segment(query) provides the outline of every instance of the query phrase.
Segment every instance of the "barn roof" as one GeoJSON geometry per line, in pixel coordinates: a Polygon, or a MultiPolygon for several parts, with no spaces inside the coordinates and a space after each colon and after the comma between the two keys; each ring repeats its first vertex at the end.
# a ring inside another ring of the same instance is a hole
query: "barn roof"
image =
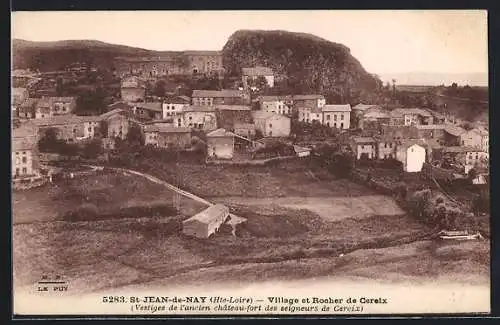
{"type": "Polygon", "coordinates": [[[185,223],[193,221],[197,221],[203,223],[208,223],[223,213],[227,213],[229,209],[225,206],[221,204],[216,204],[210,206],[206,209],[195,215],[183,221],[183,223],[185,223]]]}

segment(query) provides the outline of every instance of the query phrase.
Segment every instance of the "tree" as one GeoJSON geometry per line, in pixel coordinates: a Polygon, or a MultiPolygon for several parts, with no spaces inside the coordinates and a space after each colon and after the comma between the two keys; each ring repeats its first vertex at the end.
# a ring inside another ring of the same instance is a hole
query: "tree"
{"type": "Polygon", "coordinates": [[[91,158],[89,159],[97,158],[102,152],[102,141],[99,139],[93,139],[93,140],[86,144],[83,149],[83,156],[86,158],[91,158]]]}
{"type": "Polygon", "coordinates": [[[155,84],[152,93],[153,95],[159,97],[165,97],[166,93],[166,82],[163,80],[158,80],[155,84]]]}
{"type": "Polygon", "coordinates": [[[394,94],[396,91],[396,79],[393,78],[392,81],[392,88],[394,94]]]}
{"type": "Polygon", "coordinates": [[[145,143],[143,134],[141,129],[138,125],[134,124],[132,124],[127,134],[127,141],[130,146],[135,147],[142,147],[145,143]]]}
{"type": "Polygon", "coordinates": [[[103,120],[99,122],[99,124],[98,131],[101,137],[107,137],[108,135],[108,122],[105,120],[103,120]]]}
{"type": "Polygon", "coordinates": [[[39,140],[38,145],[40,151],[43,152],[58,152],[61,146],[61,140],[59,140],[57,136],[58,130],[55,128],[49,128],[45,130],[43,137],[39,140]]]}
{"type": "Polygon", "coordinates": [[[64,82],[62,78],[60,77],[58,77],[56,81],[56,92],[57,96],[63,96],[64,92],[64,82]]]}

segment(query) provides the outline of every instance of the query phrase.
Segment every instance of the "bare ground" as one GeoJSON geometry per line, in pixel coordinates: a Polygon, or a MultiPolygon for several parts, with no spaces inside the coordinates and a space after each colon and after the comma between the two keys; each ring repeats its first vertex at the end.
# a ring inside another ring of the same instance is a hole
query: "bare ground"
{"type": "MultiPolygon", "coordinates": [[[[428,240],[430,230],[398,211],[388,215],[376,215],[385,207],[370,207],[369,204],[384,205],[391,204],[388,198],[366,196],[374,193],[356,185],[349,185],[346,180],[330,180],[326,182],[315,181],[314,185],[307,198],[291,199],[228,200],[233,209],[248,220],[238,231],[236,237],[225,231],[208,240],[188,238],[182,235],[180,225],[185,216],[129,218],[75,222],[58,221],[53,215],[61,209],[54,206],[54,197],[59,197],[61,206],[69,209],[81,200],[82,191],[38,191],[35,198],[20,200],[14,206],[14,220],[33,216],[47,222],[21,222],[13,226],[14,254],[14,287],[30,287],[44,275],[59,275],[70,282],[70,293],[96,292],[136,286],[151,287],[169,285],[206,283],[268,281],[321,277],[325,276],[343,278],[348,276],[391,281],[431,281],[443,277],[460,283],[469,281],[484,283],[488,280],[489,260],[489,242],[469,242],[453,244],[428,240]],[[31,214],[28,202],[34,206],[43,205],[47,212],[41,216],[31,214]],[[330,199],[312,198],[313,194],[328,192],[330,199]],[[362,195],[347,198],[343,187],[362,195]]],[[[149,200],[156,200],[162,195],[169,199],[172,195],[138,181],[132,186],[126,185],[129,180],[110,178],[101,183],[94,178],[90,183],[80,182],[92,198],[105,200],[104,207],[121,206],[130,197],[145,203],[149,200]]],[[[271,172],[276,182],[281,179],[280,188],[292,193],[297,180],[288,173],[271,172]]],[[[24,192],[27,196],[35,194],[24,192]]],[[[299,178],[308,176],[304,173],[299,178]]]]}

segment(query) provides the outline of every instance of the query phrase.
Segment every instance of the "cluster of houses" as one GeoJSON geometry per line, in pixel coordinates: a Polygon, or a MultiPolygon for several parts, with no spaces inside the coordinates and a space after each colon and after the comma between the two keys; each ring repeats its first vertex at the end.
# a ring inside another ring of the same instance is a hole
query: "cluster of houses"
{"type": "MultiPolygon", "coordinates": [[[[466,174],[474,167],[488,160],[488,130],[481,128],[466,130],[458,126],[455,118],[422,108],[400,108],[389,110],[376,105],[359,104],[353,107],[348,104],[327,104],[326,98],[320,94],[264,96],[252,97],[254,82],[259,78],[266,81],[269,88],[274,86],[274,74],[270,68],[260,67],[242,68],[242,87],[238,89],[206,90],[194,90],[191,96],[170,96],[152,101],[146,100],[146,77],[157,77],[174,73],[182,67],[184,73],[204,73],[221,70],[220,56],[216,53],[186,53],[167,58],[123,59],[119,71],[122,76],[121,87],[121,101],[109,105],[106,113],[99,116],[75,116],[76,97],[52,97],[30,98],[26,90],[16,88],[12,90],[13,115],[21,120],[29,120],[30,129],[36,139],[43,137],[47,129],[55,129],[58,137],[68,142],[76,142],[99,137],[103,139],[103,146],[107,149],[114,149],[114,138],[124,139],[133,124],[138,125],[142,131],[146,145],[162,148],[188,148],[191,143],[193,130],[206,133],[207,154],[210,159],[234,159],[242,142],[254,147],[256,138],[289,138],[292,118],[313,125],[317,124],[340,131],[357,160],[378,160],[395,159],[401,161],[406,172],[420,172],[425,162],[431,162],[442,167],[452,168],[459,173],[466,174]]],[[[19,151],[13,147],[13,175],[28,175],[36,170],[36,161],[29,168],[14,159],[34,145],[29,141],[22,144],[19,151]]],[[[33,148],[32,158],[37,151],[33,148]]]]}
{"type": "Polygon", "coordinates": [[[358,123],[357,128],[362,130],[362,136],[354,136],[350,138],[350,143],[357,159],[396,159],[402,162],[406,172],[421,172],[424,163],[428,162],[435,166],[452,170],[458,175],[467,175],[471,169],[475,168],[479,170],[487,169],[489,158],[489,131],[481,127],[477,127],[467,130],[457,125],[456,119],[431,110],[420,108],[402,108],[387,110],[375,105],[358,104],[352,108],[354,119],[358,123]]]}

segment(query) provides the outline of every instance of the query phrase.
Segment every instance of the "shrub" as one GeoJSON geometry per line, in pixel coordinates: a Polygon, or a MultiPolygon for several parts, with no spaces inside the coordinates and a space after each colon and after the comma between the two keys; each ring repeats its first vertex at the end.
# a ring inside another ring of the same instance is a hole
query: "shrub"
{"type": "Polygon", "coordinates": [[[98,209],[94,204],[84,203],[79,206],[74,210],[67,213],[63,216],[63,220],[72,222],[79,221],[87,221],[94,220],[98,219],[99,215],[99,213],[98,209]]]}

